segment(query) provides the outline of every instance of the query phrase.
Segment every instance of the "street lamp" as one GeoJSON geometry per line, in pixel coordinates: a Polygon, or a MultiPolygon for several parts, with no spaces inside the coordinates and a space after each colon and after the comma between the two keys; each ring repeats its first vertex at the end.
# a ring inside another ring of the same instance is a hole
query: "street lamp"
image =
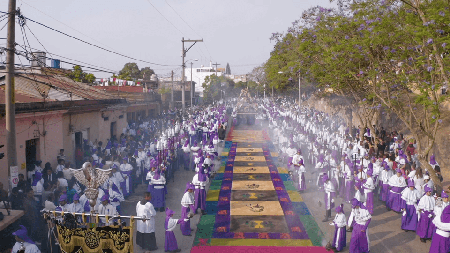
{"type": "MultiPolygon", "coordinates": [[[[299,91],[299,106],[301,106],[301,77],[300,72],[298,72],[299,74],[298,81],[299,79],[299,87],[298,85],[299,91]]],[[[279,71],[278,74],[282,74],[285,72],[279,71]]]]}

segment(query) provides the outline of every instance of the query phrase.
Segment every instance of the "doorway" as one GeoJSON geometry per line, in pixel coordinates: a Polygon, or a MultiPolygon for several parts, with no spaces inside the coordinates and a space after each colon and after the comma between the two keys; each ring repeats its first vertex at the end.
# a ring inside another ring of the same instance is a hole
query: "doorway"
{"type": "Polygon", "coordinates": [[[117,125],[115,121],[113,122],[111,122],[110,129],[110,139],[113,140],[117,140],[116,137],[116,131],[117,125]]]}
{"type": "Polygon", "coordinates": [[[26,155],[26,166],[27,170],[33,170],[35,167],[35,163],[37,160],[37,155],[38,145],[39,139],[32,139],[26,141],[26,151],[25,149],[26,155]]]}
{"type": "Polygon", "coordinates": [[[80,168],[82,164],[83,160],[83,133],[81,132],[75,132],[75,164],[76,168],[80,168]]]}

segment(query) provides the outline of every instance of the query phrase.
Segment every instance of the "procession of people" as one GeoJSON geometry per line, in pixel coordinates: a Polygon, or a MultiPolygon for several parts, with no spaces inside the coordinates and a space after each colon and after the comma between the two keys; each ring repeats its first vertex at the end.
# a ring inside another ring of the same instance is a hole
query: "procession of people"
{"type": "MultiPolygon", "coordinates": [[[[346,247],[346,237],[345,230],[352,233],[349,248],[349,253],[370,252],[370,222],[376,207],[383,204],[388,210],[401,214],[402,228],[405,232],[414,231],[424,244],[431,239],[430,252],[450,252],[450,224],[442,215],[450,211],[448,207],[448,191],[436,192],[433,182],[426,167],[421,165],[415,152],[416,146],[413,139],[406,139],[403,135],[396,132],[388,133],[382,128],[348,128],[344,120],[336,115],[330,115],[310,108],[300,107],[296,104],[283,99],[278,101],[267,101],[260,105],[264,118],[268,120],[272,139],[280,154],[280,164],[288,168],[298,190],[302,192],[308,189],[317,189],[324,194],[324,222],[331,221],[333,209],[336,214],[330,225],[335,226],[335,233],[330,248],[337,252],[346,247]],[[351,205],[351,210],[344,211],[344,204],[334,208],[338,199],[351,205]],[[305,173],[311,179],[306,182],[305,173]]],[[[436,172],[441,172],[434,153],[428,162],[436,172]]]]}
{"type": "MultiPolygon", "coordinates": [[[[291,103],[286,100],[260,100],[256,124],[268,124],[270,137],[279,153],[279,165],[287,168],[298,191],[303,192],[313,189],[323,192],[324,221],[336,228],[329,247],[337,252],[347,247],[351,253],[370,252],[370,223],[376,207],[384,205],[387,210],[401,214],[401,230],[415,232],[424,244],[431,240],[430,252],[448,252],[450,248],[450,210],[447,191],[437,192],[426,168],[422,166],[417,158],[414,140],[406,138],[397,132],[387,133],[383,128],[349,129],[341,118],[291,103]],[[345,210],[344,204],[337,205],[338,199],[351,205],[351,209],[345,210]],[[349,246],[347,242],[347,233],[351,233],[349,246]]],[[[207,214],[206,199],[208,184],[217,169],[215,161],[218,156],[219,146],[224,139],[229,118],[235,125],[236,107],[231,103],[194,108],[184,119],[175,117],[175,112],[168,113],[158,119],[142,119],[128,124],[119,138],[108,140],[106,144],[84,140],[85,145],[83,162],[74,161],[83,168],[92,167],[110,171],[108,179],[99,188],[94,212],[110,216],[119,215],[130,215],[122,211],[121,203],[134,193],[138,185],[145,184],[147,189],[136,205],[136,215],[145,219],[137,221],[136,243],[144,250],[151,251],[158,249],[155,231],[155,218],[160,211],[165,213],[165,238],[164,251],[169,252],[180,252],[174,232],[179,223],[182,236],[193,236],[190,220],[196,214],[207,214]],[[195,175],[185,186],[183,195],[179,196],[181,207],[178,218],[174,217],[175,211],[166,204],[168,183],[179,169],[195,171],[195,175]]],[[[17,233],[17,241],[30,244],[42,242],[43,251],[55,247],[39,236],[39,210],[58,211],[73,213],[92,212],[84,186],[77,181],[62,149],[57,155],[58,166],[54,171],[47,162],[43,170],[39,160],[33,170],[29,171],[30,183],[23,178],[11,196],[11,203],[27,211],[24,225],[17,233]],[[26,194],[23,201],[18,200],[20,194],[26,194]]],[[[441,171],[434,155],[430,158],[430,165],[437,171],[441,171]]],[[[112,225],[116,221],[99,218],[100,226],[112,225]]]]}

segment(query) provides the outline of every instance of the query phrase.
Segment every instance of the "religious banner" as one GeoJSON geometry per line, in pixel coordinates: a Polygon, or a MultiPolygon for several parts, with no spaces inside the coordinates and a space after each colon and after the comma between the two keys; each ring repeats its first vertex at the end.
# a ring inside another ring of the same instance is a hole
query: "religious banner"
{"type": "Polygon", "coordinates": [[[133,252],[133,237],[132,235],[133,231],[132,227],[109,226],[89,228],[80,228],[70,229],[57,223],[58,237],[59,243],[63,253],[102,253],[106,252],[117,253],[124,253],[133,252]]]}

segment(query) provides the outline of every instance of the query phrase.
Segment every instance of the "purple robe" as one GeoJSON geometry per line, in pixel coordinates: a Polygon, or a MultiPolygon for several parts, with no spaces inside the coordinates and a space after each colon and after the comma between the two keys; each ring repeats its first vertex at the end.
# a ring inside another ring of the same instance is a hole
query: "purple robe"
{"type": "Polygon", "coordinates": [[[369,244],[367,230],[368,224],[370,223],[371,219],[369,219],[364,226],[357,223],[354,223],[351,238],[349,250],[349,252],[354,253],[368,253],[369,251],[369,244]],[[366,230],[363,233],[362,230],[366,230]]]}
{"type": "Polygon", "coordinates": [[[367,209],[372,216],[373,214],[373,198],[374,200],[373,195],[374,195],[373,192],[369,192],[367,193],[366,194],[366,201],[365,205],[367,208],[367,209]]]}
{"type": "Polygon", "coordinates": [[[427,239],[432,237],[434,230],[433,232],[431,227],[432,219],[427,216],[434,213],[430,212],[431,211],[422,211],[422,212],[420,215],[420,219],[417,226],[416,231],[417,234],[420,238],[427,239]]]}
{"type": "Polygon", "coordinates": [[[194,210],[197,210],[199,207],[202,211],[206,210],[206,190],[204,189],[195,189],[194,194],[195,201],[194,206],[194,210]]]}
{"type": "Polygon", "coordinates": [[[184,166],[186,170],[189,170],[190,162],[190,153],[184,153],[183,159],[184,161],[184,166]]]}
{"type": "Polygon", "coordinates": [[[330,200],[328,200],[328,194],[326,193],[324,194],[324,198],[325,206],[326,210],[329,210],[335,207],[335,203],[330,201],[333,199],[335,199],[336,195],[336,193],[334,192],[330,192],[330,200]],[[331,202],[328,202],[329,201],[331,202]]]}
{"type": "Polygon", "coordinates": [[[429,252],[438,253],[448,253],[450,250],[450,238],[446,237],[443,236],[435,232],[433,235],[429,252]]]}
{"type": "Polygon", "coordinates": [[[177,241],[173,231],[166,231],[165,234],[165,252],[174,251],[178,249],[177,241]]]}
{"type": "Polygon", "coordinates": [[[132,190],[133,181],[132,180],[132,171],[122,171],[122,174],[125,174],[127,177],[127,179],[123,180],[125,181],[120,183],[121,187],[123,187],[124,185],[123,192],[124,197],[126,197],[130,195],[132,190]],[[128,179],[128,183],[130,192],[128,192],[126,188],[126,183],[128,179]]]}
{"type": "MultiPolygon", "coordinates": [[[[156,184],[151,188],[153,188],[151,192],[151,202],[155,209],[156,208],[161,208],[165,207],[165,197],[167,190],[165,185],[163,184],[156,184]],[[164,186],[164,188],[158,189],[155,188],[155,186],[164,186]]],[[[150,188],[150,185],[149,186],[150,188]]]]}
{"type": "Polygon", "coordinates": [[[403,207],[406,211],[406,213],[404,216],[402,215],[401,229],[405,230],[416,231],[417,226],[418,222],[418,217],[415,206],[413,205],[407,205],[405,201],[403,199],[402,205],[402,209],[403,207]]]}
{"type": "Polygon", "coordinates": [[[350,201],[354,196],[354,184],[353,180],[349,180],[351,181],[347,181],[345,187],[345,199],[347,202],[351,202],[350,201]]]}
{"type": "Polygon", "coordinates": [[[339,177],[339,196],[342,198],[344,198],[345,194],[345,188],[346,190],[345,183],[345,178],[341,177],[339,177]]]}
{"type": "Polygon", "coordinates": [[[190,219],[187,221],[183,220],[186,219],[187,219],[190,209],[191,208],[187,207],[182,206],[181,210],[180,227],[181,230],[183,235],[187,236],[191,235],[190,219]]]}
{"type": "Polygon", "coordinates": [[[402,204],[401,193],[405,187],[392,187],[389,193],[388,200],[386,203],[386,206],[396,212],[400,212],[402,204]]]}
{"type": "Polygon", "coordinates": [[[335,230],[333,242],[333,246],[336,247],[337,250],[340,251],[345,247],[346,247],[346,231],[345,227],[343,227],[339,228],[335,223],[335,230]]]}

